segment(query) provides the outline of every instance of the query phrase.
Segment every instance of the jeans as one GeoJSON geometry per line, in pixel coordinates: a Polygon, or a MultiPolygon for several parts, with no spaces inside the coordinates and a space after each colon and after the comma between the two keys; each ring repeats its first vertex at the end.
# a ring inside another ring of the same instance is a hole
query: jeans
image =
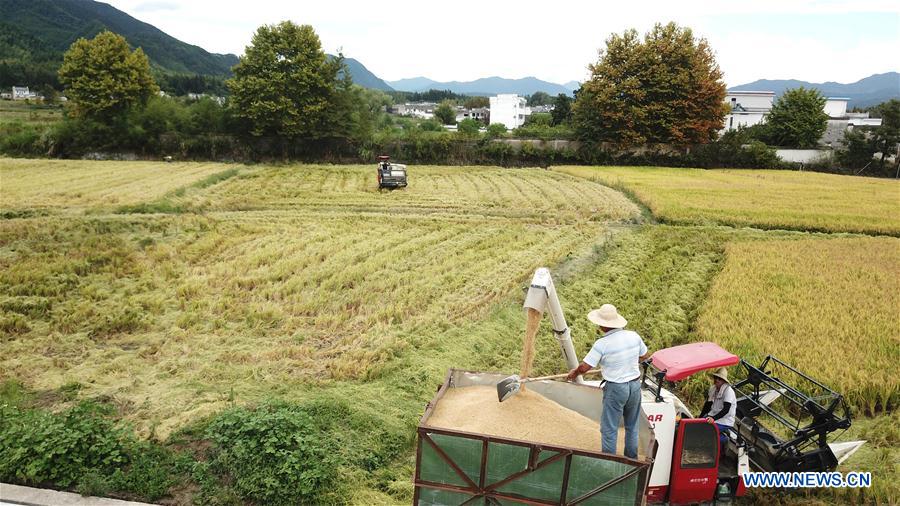
{"type": "Polygon", "coordinates": [[[626,457],[637,458],[638,436],[638,418],[640,413],[641,403],[640,381],[636,380],[625,383],[619,383],[607,382],[604,387],[603,406],[601,420],[602,452],[616,454],[619,420],[624,416],[625,438],[625,448],[624,453],[626,457]]]}

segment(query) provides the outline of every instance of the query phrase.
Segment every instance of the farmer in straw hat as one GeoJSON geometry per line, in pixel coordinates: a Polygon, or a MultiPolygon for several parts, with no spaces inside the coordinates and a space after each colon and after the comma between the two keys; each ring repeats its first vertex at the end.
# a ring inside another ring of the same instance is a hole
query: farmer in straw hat
{"type": "Polygon", "coordinates": [[[713,383],[709,390],[708,399],[705,403],[699,416],[701,418],[706,417],[709,422],[717,425],[720,431],[720,439],[724,442],[727,436],[727,432],[733,428],[735,420],[736,406],[736,395],[728,380],[727,371],[726,367],[720,367],[709,375],[713,378],[713,383]]]}
{"type": "Polygon", "coordinates": [[[567,379],[571,382],[579,375],[599,365],[605,381],[601,419],[602,452],[616,454],[619,421],[624,417],[625,443],[624,456],[633,458],[637,458],[638,436],[637,428],[641,402],[639,362],[646,359],[649,354],[647,347],[640,336],[635,332],[624,329],[627,322],[612,304],[604,304],[598,309],[592,310],[588,315],[588,319],[599,327],[597,331],[600,336],[579,366],[569,372],[567,379]]]}

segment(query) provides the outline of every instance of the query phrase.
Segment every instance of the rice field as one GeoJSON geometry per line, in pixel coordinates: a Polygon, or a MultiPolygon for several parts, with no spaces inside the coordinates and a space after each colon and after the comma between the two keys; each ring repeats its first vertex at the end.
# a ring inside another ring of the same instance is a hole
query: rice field
{"type": "Polygon", "coordinates": [[[598,184],[590,184],[573,177],[540,169],[505,169],[493,167],[451,167],[417,166],[409,170],[410,186],[400,191],[378,190],[373,169],[368,166],[341,166],[293,165],[246,172],[231,183],[193,194],[189,193],[180,201],[210,211],[234,210],[238,211],[265,210],[366,213],[375,212],[461,216],[470,218],[492,217],[543,222],[596,221],[634,221],[639,215],[639,208],[620,193],[598,184]]]}
{"type": "Polygon", "coordinates": [[[720,224],[766,228],[832,232],[854,232],[900,236],[900,181],[795,171],[726,169],[716,170],[633,167],[559,167],[552,170],[601,182],[631,192],[663,222],[678,224],[720,224]]]}
{"type": "Polygon", "coordinates": [[[216,163],[187,163],[99,161],[71,160],[37,160],[0,158],[0,212],[9,213],[26,210],[31,212],[69,210],[126,205],[153,201],[177,189],[183,188],[221,172],[234,170],[235,166],[216,163]]]}
{"type": "MultiPolygon", "coordinates": [[[[830,185],[783,183],[798,174],[771,175],[766,171],[690,171],[611,168],[623,177],[612,182],[596,176],[596,168],[554,170],[481,167],[411,167],[408,189],[379,192],[372,167],[311,165],[243,166],[185,163],[0,160],[0,382],[18,381],[56,410],[76,399],[106,398],[141,436],[175,442],[227,408],[275,400],[298,402],[311,399],[350,406],[381,432],[341,434],[351,449],[359,437],[379,448],[377,463],[355,464],[340,470],[353,504],[409,503],[413,426],[449,367],[517,373],[525,328],[521,290],[537,266],[551,266],[579,355],[586,352],[596,336],[584,314],[605,301],[615,303],[652,350],[701,339],[712,340],[754,362],[772,353],[842,391],[859,413],[878,413],[853,432],[872,439],[874,423],[896,408],[898,385],[889,372],[899,357],[900,238],[725,227],[765,223],[730,221],[743,207],[751,221],[767,215],[768,199],[752,197],[753,205],[715,196],[758,176],[770,190],[783,186],[800,210],[789,228],[804,228],[803,219],[832,220],[835,232],[854,222],[870,233],[894,234],[897,203],[872,202],[890,196],[894,182],[837,177],[834,182],[855,198],[861,214],[852,216],[845,206],[828,216],[819,207],[836,200],[830,185]],[[682,205],[717,206],[721,221],[711,210],[679,225],[644,223],[641,208],[607,183],[634,193],[663,221],[680,222],[650,203],[657,193],[670,198],[690,182],[698,186],[682,205]],[[644,186],[628,183],[640,175],[644,186]]],[[[544,320],[536,342],[535,374],[562,372],[558,346],[544,320]]],[[[896,458],[896,437],[878,438],[848,465],[865,470],[896,458]]],[[[900,498],[897,488],[878,477],[878,489],[859,502],[900,498]]],[[[685,398],[697,402],[690,384],[685,398]]]]}
{"type": "Polygon", "coordinates": [[[877,237],[873,238],[844,238],[777,241],[732,242],[726,246],[724,268],[714,281],[696,324],[698,339],[715,341],[741,356],[757,357],[756,362],[771,354],[788,361],[843,394],[851,404],[868,413],[894,410],[900,400],[900,383],[893,369],[900,360],[900,277],[900,239],[877,237]]]}

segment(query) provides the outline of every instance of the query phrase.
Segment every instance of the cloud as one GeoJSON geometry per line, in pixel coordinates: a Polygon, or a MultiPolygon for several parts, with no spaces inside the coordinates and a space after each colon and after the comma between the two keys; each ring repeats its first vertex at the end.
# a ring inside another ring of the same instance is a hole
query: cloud
{"type": "Polygon", "coordinates": [[[179,9],[179,4],[173,2],[159,1],[153,1],[149,2],[143,2],[134,7],[134,11],[144,13],[148,12],[167,11],[174,11],[179,9]]]}
{"type": "Polygon", "coordinates": [[[358,59],[379,77],[390,80],[419,75],[438,80],[467,80],[494,75],[512,78],[532,76],[556,82],[583,80],[608,36],[633,27],[643,34],[657,22],[674,21],[710,41],[730,86],[757,79],[786,76],[804,80],[827,80],[851,82],[868,75],[894,69],[886,68],[900,41],[900,14],[895,0],[758,0],[750,2],[651,1],[647,2],[603,3],[561,2],[552,5],[536,0],[504,1],[456,0],[451,8],[444,4],[409,0],[365,1],[292,2],[257,0],[252,2],[108,0],[111,4],[181,40],[217,53],[242,54],[259,26],[287,20],[313,26],[321,38],[324,51],[333,53],[342,48],[344,55],[358,59]],[[849,14],[855,18],[856,25],[835,30],[849,14]],[[886,29],[884,19],[894,21],[886,29]]]}

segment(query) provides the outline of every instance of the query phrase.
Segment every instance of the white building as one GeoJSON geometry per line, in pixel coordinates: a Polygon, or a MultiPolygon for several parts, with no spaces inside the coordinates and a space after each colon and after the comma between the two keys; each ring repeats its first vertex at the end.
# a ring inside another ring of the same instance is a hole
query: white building
{"type": "Polygon", "coordinates": [[[831,118],[845,118],[847,115],[847,105],[850,98],[828,97],[823,111],[831,118]]]}
{"type": "Polygon", "coordinates": [[[23,100],[37,98],[36,93],[30,91],[28,87],[22,87],[12,86],[12,100],[23,100]]]}
{"type": "Polygon", "coordinates": [[[775,93],[771,91],[737,91],[733,92],[728,92],[725,99],[726,104],[730,104],[730,111],[725,120],[725,131],[736,129],[741,126],[748,127],[761,123],[772,107],[775,99],[775,93]]]}
{"type": "Polygon", "coordinates": [[[526,99],[515,94],[500,94],[489,99],[490,107],[490,124],[503,124],[509,129],[514,129],[523,125],[527,116],[531,115],[531,110],[527,105],[526,99]]]}

